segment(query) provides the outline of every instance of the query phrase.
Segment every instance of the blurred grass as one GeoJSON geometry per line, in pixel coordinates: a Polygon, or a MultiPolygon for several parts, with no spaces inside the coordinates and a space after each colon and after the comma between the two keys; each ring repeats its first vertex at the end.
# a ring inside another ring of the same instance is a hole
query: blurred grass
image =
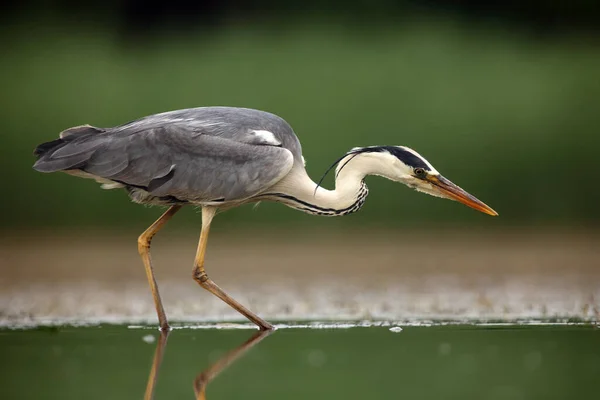
{"type": "MultiPolygon", "coordinates": [[[[332,161],[351,147],[378,144],[399,144],[413,147],[431,161],[442,173],[495,208],[501,215],[493,224],[543,224],[594,225],[599,221],[600,186],[590,181],[596,168],[600,121],[596,105],[600,95],[600,51],[584,37],[565,37],[542,40],[500,27],[467,26],[451,21],[422,21],[407,25],[351,28],[317,22],[267,28],[236,25],[223,29],[184,34],[170,33],[138,42],[121,40],[110,26],[63,20],[33,19],[4,26],[0,32],[2,55],[0,62],[0,135],[2,191],[3,227],[142,225],[153,219],[145,208],[130,204],[122,191],[101,191],[95,183],[57,174],[47,176],[33,171],[31,151],[38,143],[53,139],[64,128],[85,123],[101,126],[112,126],[144,115],[174,109],[208,105],[230,105],[263,109],[279,114],[291,124],[302,141],[309,174],[316,180],[332,161]]],[[[369,178],[371,194],[363,211],[343,221],[314,218],[276,205],[261,205],[258,212],[235,209],[219,218],[237,224],[283,224],[288,222],[343,226],[449,223],[454,224],[489,224],[493,220],[456,204],[425,196],[379,178],[369,178]]],[[[188,218],[187,226],[198,226],[199,218],[188,218]]]]}

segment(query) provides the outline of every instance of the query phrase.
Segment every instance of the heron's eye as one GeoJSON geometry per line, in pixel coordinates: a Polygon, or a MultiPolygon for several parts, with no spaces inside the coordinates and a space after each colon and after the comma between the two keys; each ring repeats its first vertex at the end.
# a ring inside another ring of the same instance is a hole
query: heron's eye
{"type": "Polygon", "coordinates": [[[414,171],[415,176],[421,178],[425,177],[426,173],[424,169],[422,168],[415,168],[414,171]]]}

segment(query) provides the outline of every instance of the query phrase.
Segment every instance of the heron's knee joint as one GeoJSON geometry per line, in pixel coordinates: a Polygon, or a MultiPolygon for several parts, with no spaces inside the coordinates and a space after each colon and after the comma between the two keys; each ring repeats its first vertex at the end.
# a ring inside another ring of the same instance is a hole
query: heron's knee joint
{"type": "Polygon", "coordinates": [[[151,242],[151,238],[146,237],[146,236],[143,235],[138,237],[138,249],[140,253],[144,251],[145,251],[149,250],[151,242]]]}
{"type": "Polygon", "coordinates": [[[198,283],[202,284],[209,280],[207,273],[199,268],[195,268],[193,272],[193,279],[197,281],[198,283]]]}

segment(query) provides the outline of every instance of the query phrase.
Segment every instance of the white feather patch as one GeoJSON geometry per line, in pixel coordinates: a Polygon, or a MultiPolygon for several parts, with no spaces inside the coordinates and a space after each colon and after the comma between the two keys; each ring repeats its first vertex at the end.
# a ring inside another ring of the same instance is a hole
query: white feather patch
{"type": "Polygon", "coordinates": [[[113,189],[123,188],[124,186],[123,184],[116,182],[112,182],[108,183],[103,183],[101,186],[102,189],[110,190],[113,189]]]}
{"type": "Polygon", "coordinates": [[[275,136],[272,132],[264,130],[253,130],[254,135],[258,138],[259,138],[262,143],[271,145],[276,146],[280,146],[282,143],[275,136]]]}

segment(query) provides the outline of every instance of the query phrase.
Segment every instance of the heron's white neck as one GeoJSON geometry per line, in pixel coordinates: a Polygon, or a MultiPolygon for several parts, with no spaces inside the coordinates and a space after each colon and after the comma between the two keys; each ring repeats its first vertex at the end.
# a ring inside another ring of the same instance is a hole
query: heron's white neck
{"type": "Polygon", "coordinates": [[[368,193],[368,189],[363,180],[366,175],[378,175],[387,177],[386,170],[390,168],[382,157],[382,153],[367,153],[355,155],[351,154],[343,158],[339,163],[336,173],[335,190],[328,190],[318,186],[307,174],[304,168],[294,167],[288,175],[268,191],[267,195],[270,199],[281,202],[291,207],[313,214],[329,216],[345,215],[357,211],[362,207],[368,193]]]}

